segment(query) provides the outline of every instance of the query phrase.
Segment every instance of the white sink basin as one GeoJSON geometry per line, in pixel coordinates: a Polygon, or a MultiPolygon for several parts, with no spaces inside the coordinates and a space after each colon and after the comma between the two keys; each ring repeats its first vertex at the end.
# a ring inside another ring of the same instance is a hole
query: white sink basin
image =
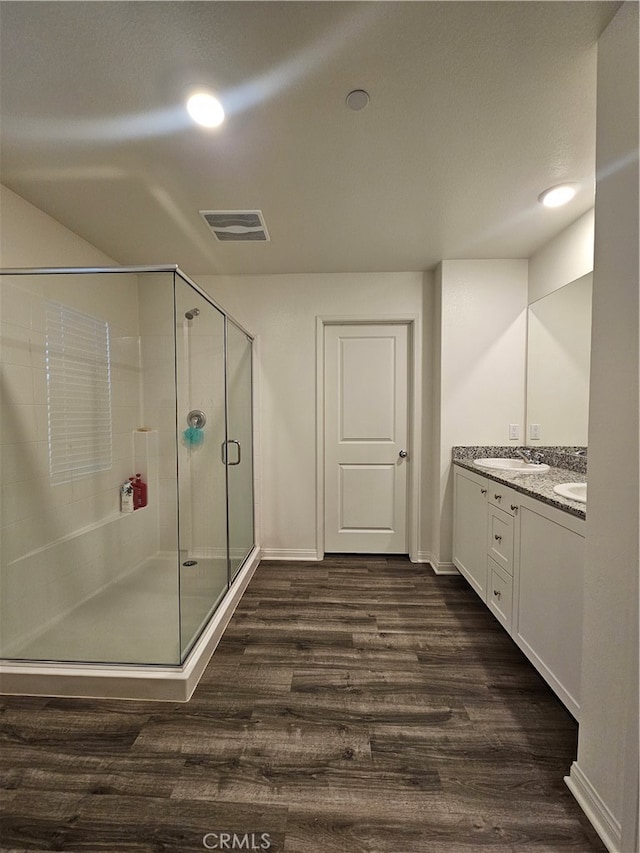
{"type": "Polygon", "coordinates": [[[587,483],[576,482],[574,483],[565,483],[554,486],[554,492],[561,496],[585,503],[587,502],[587,483]]]}
{"type": "Polygon", "coordinates": [[[519,458],[479,458],[474,460],[474,464],[481,468],[508,471],[514,473],[543,473],[549,471],[549,465],[542,463],[528,463],[519,458]]]}

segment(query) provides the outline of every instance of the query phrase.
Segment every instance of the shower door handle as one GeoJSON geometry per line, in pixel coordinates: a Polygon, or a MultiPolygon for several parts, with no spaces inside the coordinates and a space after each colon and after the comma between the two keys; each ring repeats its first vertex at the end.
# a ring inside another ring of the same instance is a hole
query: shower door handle
{"type": "Polygon", "coordinates": [[[230,466],[235,466],[240,464],[241,460],[241,445],[239,441],[235,440],[230,440],[222,442],[221,447],[221,460],[223,464],[230,466]],[[238,454],[237,461],[233,462],[227,462],[227,456],[226,449],[228,444],[233,444],[237,446],[238,454]]]}
{"type": "Polygon", "coordinates": [[[229,466],[239,465],[241,461],[241,446],[239,441],[235,440],[229,440],[228,443],[233,444],[237,446],[238,453],[238,457],[236,462],[228,462],[229,466]]]}

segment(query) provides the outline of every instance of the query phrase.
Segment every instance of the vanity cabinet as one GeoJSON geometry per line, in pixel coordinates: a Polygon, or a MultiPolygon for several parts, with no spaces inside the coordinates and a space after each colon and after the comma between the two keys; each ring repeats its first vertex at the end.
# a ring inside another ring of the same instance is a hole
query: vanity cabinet
{"type": "Polygon", "coordinates": [[[575,717],[579,717],[582,634],[582,607],[585,521],[536,499],[459,466],[454,466],[454,537],[453,562],[500,623],[575,717]]]}

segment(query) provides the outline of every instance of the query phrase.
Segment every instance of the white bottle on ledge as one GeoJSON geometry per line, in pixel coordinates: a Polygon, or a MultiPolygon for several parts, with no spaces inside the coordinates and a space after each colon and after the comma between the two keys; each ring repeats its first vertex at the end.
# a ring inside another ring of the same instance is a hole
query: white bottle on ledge
{"type": "Polygon", "coordinates": [[[122,513],[129,513],[134,511],[134,489],[131,481],[127,481],[121,486],[120,493],[120,508],[122,513]]]}

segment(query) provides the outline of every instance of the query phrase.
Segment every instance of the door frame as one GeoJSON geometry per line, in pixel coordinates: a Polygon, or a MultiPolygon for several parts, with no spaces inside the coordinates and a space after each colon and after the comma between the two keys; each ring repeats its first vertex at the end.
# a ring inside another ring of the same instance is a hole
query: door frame
{"type": "Polygon", "coordinates": [[[332,325],[358,326],[363,325],[406,325],[408,333],[408,342],[407,356],[409,372],[407,387],[408,395],[408,447],[411,463],[408,473],[407,496],[407,542],[411,562],[419,562],[419,539],[420,493],[422,455],[422,327],[420,315],[411,314],[392,315],[354,315],[330,316],[320,315],[316,317],[316,537],[317,560],[324,559],[325,529],[324,499],[325,495],[325,450],[324,405],[325,394],[324,345],[325,326],[332,325]]]}

